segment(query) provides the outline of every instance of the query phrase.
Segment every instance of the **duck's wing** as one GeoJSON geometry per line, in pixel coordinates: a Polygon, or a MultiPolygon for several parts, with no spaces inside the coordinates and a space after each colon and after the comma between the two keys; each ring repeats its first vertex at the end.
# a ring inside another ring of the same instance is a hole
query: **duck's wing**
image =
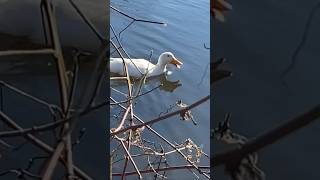
{"type": "MultiPolygon", "coordinates": [[[[155,65],[144,59],[125,59],[125,61],[127,64],[129,73],[131,76],[138,77],[142,76],[142,74],[146,73],[147,68],[148,69],[151,70],[155,65]]],[[[122,58],[110,58],[110,71],[114,73],[120,74],[124,74],[123,71],[123,62],[122,58]]]]}
{"type": "Polygon", "coordinates": [[[110,72],[118,74],[123,74],[123,63],[121,58],[110,58],[110,63],[109,68],[110,66],[110,72]]]}

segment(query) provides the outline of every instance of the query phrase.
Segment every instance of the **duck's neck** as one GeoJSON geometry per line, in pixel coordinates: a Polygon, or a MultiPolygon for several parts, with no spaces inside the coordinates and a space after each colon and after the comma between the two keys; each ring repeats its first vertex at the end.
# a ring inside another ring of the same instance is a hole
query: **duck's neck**
{"type": "Polygon", "coordinates": [[[166,64],[161,61],[159,57],[158,63],[156,65],[155,70],[161,72],[167,71],[166,70],[166,64]]]}

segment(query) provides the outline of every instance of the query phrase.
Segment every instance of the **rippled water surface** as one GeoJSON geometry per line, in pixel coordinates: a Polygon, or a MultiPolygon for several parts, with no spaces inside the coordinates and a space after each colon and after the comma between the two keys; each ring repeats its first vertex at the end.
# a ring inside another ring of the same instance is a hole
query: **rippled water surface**
{"type": "MultiPolygon", "coordinates": [[[[320,89],[319,82],[319,52],[320,12],[319,7],[314,13],[314,17],[310,24],[305,42],[298,54],[295,66],[285,78],[288,88],[283,85],[281,75],[291,62],[292,55],[301,40],[307,19],[314,6],[319,2],[315,0],[311,0],[303,4],[296,0],[288,1],[263,0],[258,1],[251,0],[246,2],[230,1],[234,8],[226,17],[226,23],[216,23],[216,48],[217,56],[227,58],[226,68],[233,70],[233,77],[225,80],[217,85],[215,93],[214,114],[215,123],[224,118],[225,113],[232,113],[231,126],[234,131],[250,138],[267,131],[295,117],[320,103],[319,93],[320,89]]],[[[318,166],[320,146],[317,140],[319,136],[320,124],[315,122],[271,145],[259,152],[259,166],[265,171],[267,180],[289,179],[293,180],[308,179],[319,179],[318,166]]],[[[224,179],[223,170],[215,172],[217,179],[224,179]]],[[[218,143],[214,143],[214,147],[218,147],[218,143]]],[[[217,148],[216,151],[221,151],[217,148]]]]}
{"type": "MultiPolygon", "coordinates": [[[[142,91],[146,91],[151,89],[162,83],[165,85],[138,99],[134,108],[135,113],[145,120],[149,120],[162,114],[168,110],[180,98],[184,103],[189,104],[209,94],[209,69],[207,69],[210,59],[210,51],[204,48],[204,43],[208,47],[210,42],[209,7],[209,0],[190,1],[174,0],[164,1],[150,1],[146,0],[134,1],[112,1],[111,5],[136,18],[164,22],[168,25],[161,25],[136,22],[120,35],[122,44],[132,58],[143,58],[148,59],[150,55],[150,51],[153,50],[152,62],[156,63],[159,55],[165,51],[170,51],[178,58],[182,60],[184,64],[180,70],[176,70],[175,67],[169,67],[173,73],[166,78],[163,76],[151,79],[146,84],[142,91]]],[[[210,124],[209,119],[209,100],[192,111],[194,118],[198,123],[197,127],[191,122],[184,122],[180,120],[178,116],[169,119],[152,126],[170,141],[180,143],[190,137],[199,145],[202,145],[205,152],[209,153],[209,128],[210,124]]],[[[111,10],[111,23],[115,28],[116,32],[120,32],[131,20],[111,10]]],[[[111,86],[121,90],[126,91],[126,86],[122,83],[112,81],[111,86]]],[[[191,173],[187,170],[186,173],[178,174],[182,178],[190,178],[191,173]]],[[[119,99],[124,98],[115,92],[111,94],[119,99]]],[[[111,126],[115,126],[115,122],[111,122],[111,126]]],[[[112,55],[117,57],[116,52],[112,55]]],[[[209,162],[202,162],[205,164],[209,162]]]]}

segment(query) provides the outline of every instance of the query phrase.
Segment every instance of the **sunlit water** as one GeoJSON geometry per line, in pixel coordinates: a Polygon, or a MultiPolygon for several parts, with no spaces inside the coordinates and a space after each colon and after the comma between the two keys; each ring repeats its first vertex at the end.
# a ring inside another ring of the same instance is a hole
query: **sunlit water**
{"type": "MultiPolygon", "coordinates": [[[[149,80],[142,91],[147,91],[163,82],[164,86],[138,99],[135,109],[135,113],[145,120],[153,118],[164,112],[180,98],[184,103],[189,104],[209,94],[209,69],[207,69],[210,51],[204,48],[204,44],[209,47],[209,1],[118,1],[112,5],[138,18],[167,22],[167,26],[141,23],[135,23],[122,34],[122,43],[132,57],[148,58],[151,50],[153,50],[152,62],[155,63],[160,53],[167,51],[173,52],[184,64],[181,70],[177,71],[171,67],[172,74],[166,78],[160,77],[149,80]]],[[[25,63],[23,57],[11,62],[1,60],[1,79],[6,81],[20,88],[57,104],[55,98],[57,94],[54,84],[56,80],[54,74],[55,70],[50,60],[44,58],[34,59],[25,63]],[[51,85],[44,86],[43,81],[51,85]],[[51,72],[46,75],[47,69],[51,72]]],[[[2,0],[0,4],[0,32],[24,36],[37,43],[43,43],[43,38],[38,1],[27,0],[22,2],[18,0],[2,0]]],[[[180,143],[190,137],[194,142],[203,147],[204,152],[209,152],[209,101],[192,110],[194,118],[198,123],[197,127],[191,122],[183,122],[177,117],[169,119],[153,126],[159,132],[164,135],[169,141],[180,143]]],[[[62,43],[69,46],[74,46],[94,51],[100,46],[90,30],[71,9],[67,2],[60,0],[57,4],[57,19],[61,35],[62,43]]],[[[91,161],[100,167],[86,167],[95,179],[104,179],[105,163],[100,161],[105,152],[100,143],[105,143],[104,139],[93,141],[83,140],[83,145],[96,149],[97,153],[88,157],[79,152],[78,160],[82,167],[91,165],[82,162],[91,161]]],[[[93,1],[79,1],[81,7],[103,34],[109,18],[104,14],[104,3],[98,0],[93,1]]],[[[31,115],[27,112],[35,112],[37,107],[29,106],[28,102],[18,99],[13,99],[14,94],[6,94],[10,101],[6,100],[7,106],[6,112],[15,117],[22,119],[26,116],[36,120],[40,116],[45,118],[46,112],[31,115]],[[29,108],[17,113],[14,107],[18,102],[29,108]]],[[[104,136],[104,122],[88,123],[92,121],[83,121],[88,124],[79,127],[87,127],[87,137],[94,139],[104,136]]],[[[116,30],[120,29],[128,23],[128,19],[122,17],[111,12],[116,30]]],[[[13,154],[7,159],[2,158],[3,162],[27,162],[27,160],[13,154]]],[[[183,170],[178,178],[193,178],[192,174],[183,170]]],[[[31,145],[23,151],[37,154],[31,145]]],[[[112,84],[117,88],[125,88],[121,84],[112,84]]],[[[203,162],[204,166],[209,163],[203,162]]]]}
{"type": "MultiPolygon", "coordinates": [[[[209,9],[209,1],[205,0],[197,1],[149,1],[145,0],[141,1],[132,1],[112,1],[111,5],[136,18],[141,19],[164,22],[168,25],[161,25],[136,22],[121,34],[121,42],[124,47],[132,58],[149,58],[151,50],[153,50],[153,54],[151,62],[156,63],[159,55],[165,51],[170,51],[178,58],[182,60],[184,64],[180,70],[176,70],[175,67],[169,67],[172,72],[172,75],[158,77],[148,80],[142,90],[143,93],[163,83],[165,85],[160,88],[155,90],[150,93],[143,96],[138,99],[134,108],[134,112],[139,116],[146,121],[159,116],[165,112],[180,99],[186,104],[190,104],[209,94],[209,69],[207,69],[210,59],[210,51],[204,48],[204,43],[208,47],[210,42],[209,9]]],[[[209,153],[209,128],[210,124],[209,107],[209,100],[192,111],[194,118],[198,123],[197,127],[190,121],[185,122],[180,120],[178,116],[173,117],[152,126],[159,132],[162,134],[170,141],[180,143],[190,138],[197,144],[203,146],[203,151],[209,153]]],[[[111,10],[111,23],[118,34],[131,20],[111,10]]],[[[175,173],[169,172],[172,178],[187,179],[194,178],[192,174],[188,171],[179,171],[184,173],[173,175],[175,173]]],[[[112,81],[111,84],[112,87],[125,92],[127,88],[124,83],[112,81]]],[[[118,100],[122,100],[125,98],[112,90],[112,96],[118,100]]],[[[113,127],[117,125],[112,117],[111,126],[113,127]]],[[[178,154],[170,160],[181,159],[178,154]]],[[[202,161],[203,165],[208,165],[208,161],[202,161]]],[[[146,163],[142,163],[142,167],[145,167],[146,163]]],[[[116,52],[113,56],[118,57],[116,52]]],[[[117,170],[122,170],[122,166],[117,170]]]]}

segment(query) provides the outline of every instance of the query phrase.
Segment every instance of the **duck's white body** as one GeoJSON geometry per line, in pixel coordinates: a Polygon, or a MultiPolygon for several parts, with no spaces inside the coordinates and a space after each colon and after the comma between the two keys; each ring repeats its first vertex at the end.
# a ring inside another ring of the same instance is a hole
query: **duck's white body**
{"type": "MultiPolygon", "coordinates": [[[[152,76],[156,76],[160,75],[166,71],[166,68],[156,68],[157,66],[144,59],[124,59],[126,63],[128,68],[128,72],[130,76],[136,77],[140,77],[148,72],[147,77],[152,76]],[[134,63],[134,64],[132,63],[133,61],[134,63]]],[[[114,73],[120,74],[124,74],[123,71],[123,62],[122,58],[110,58],[110,71],[114,73]]]]}
{"type": "MultiPolygon", "coordinates": [[[[127,64],[128,70],[129,75],[133,77],[141,77],[145,74],[147,74],[146,77],[157,76],[158,76],[166,72],[166,65],[170,63],[176,65],[179,69],[182,64],[179,60],[175,58],[173,54],[169,52],[165,52],[160,55],[157,64],[153,64],[148,61],[149,60],[141,59],[124,59],[125,63],[127,64]]],[[[110,72],[123,75],[126,74],[122,71],[124,70],[123,65],[123,59],[121,58],[110,58],[110,72]]]]}

